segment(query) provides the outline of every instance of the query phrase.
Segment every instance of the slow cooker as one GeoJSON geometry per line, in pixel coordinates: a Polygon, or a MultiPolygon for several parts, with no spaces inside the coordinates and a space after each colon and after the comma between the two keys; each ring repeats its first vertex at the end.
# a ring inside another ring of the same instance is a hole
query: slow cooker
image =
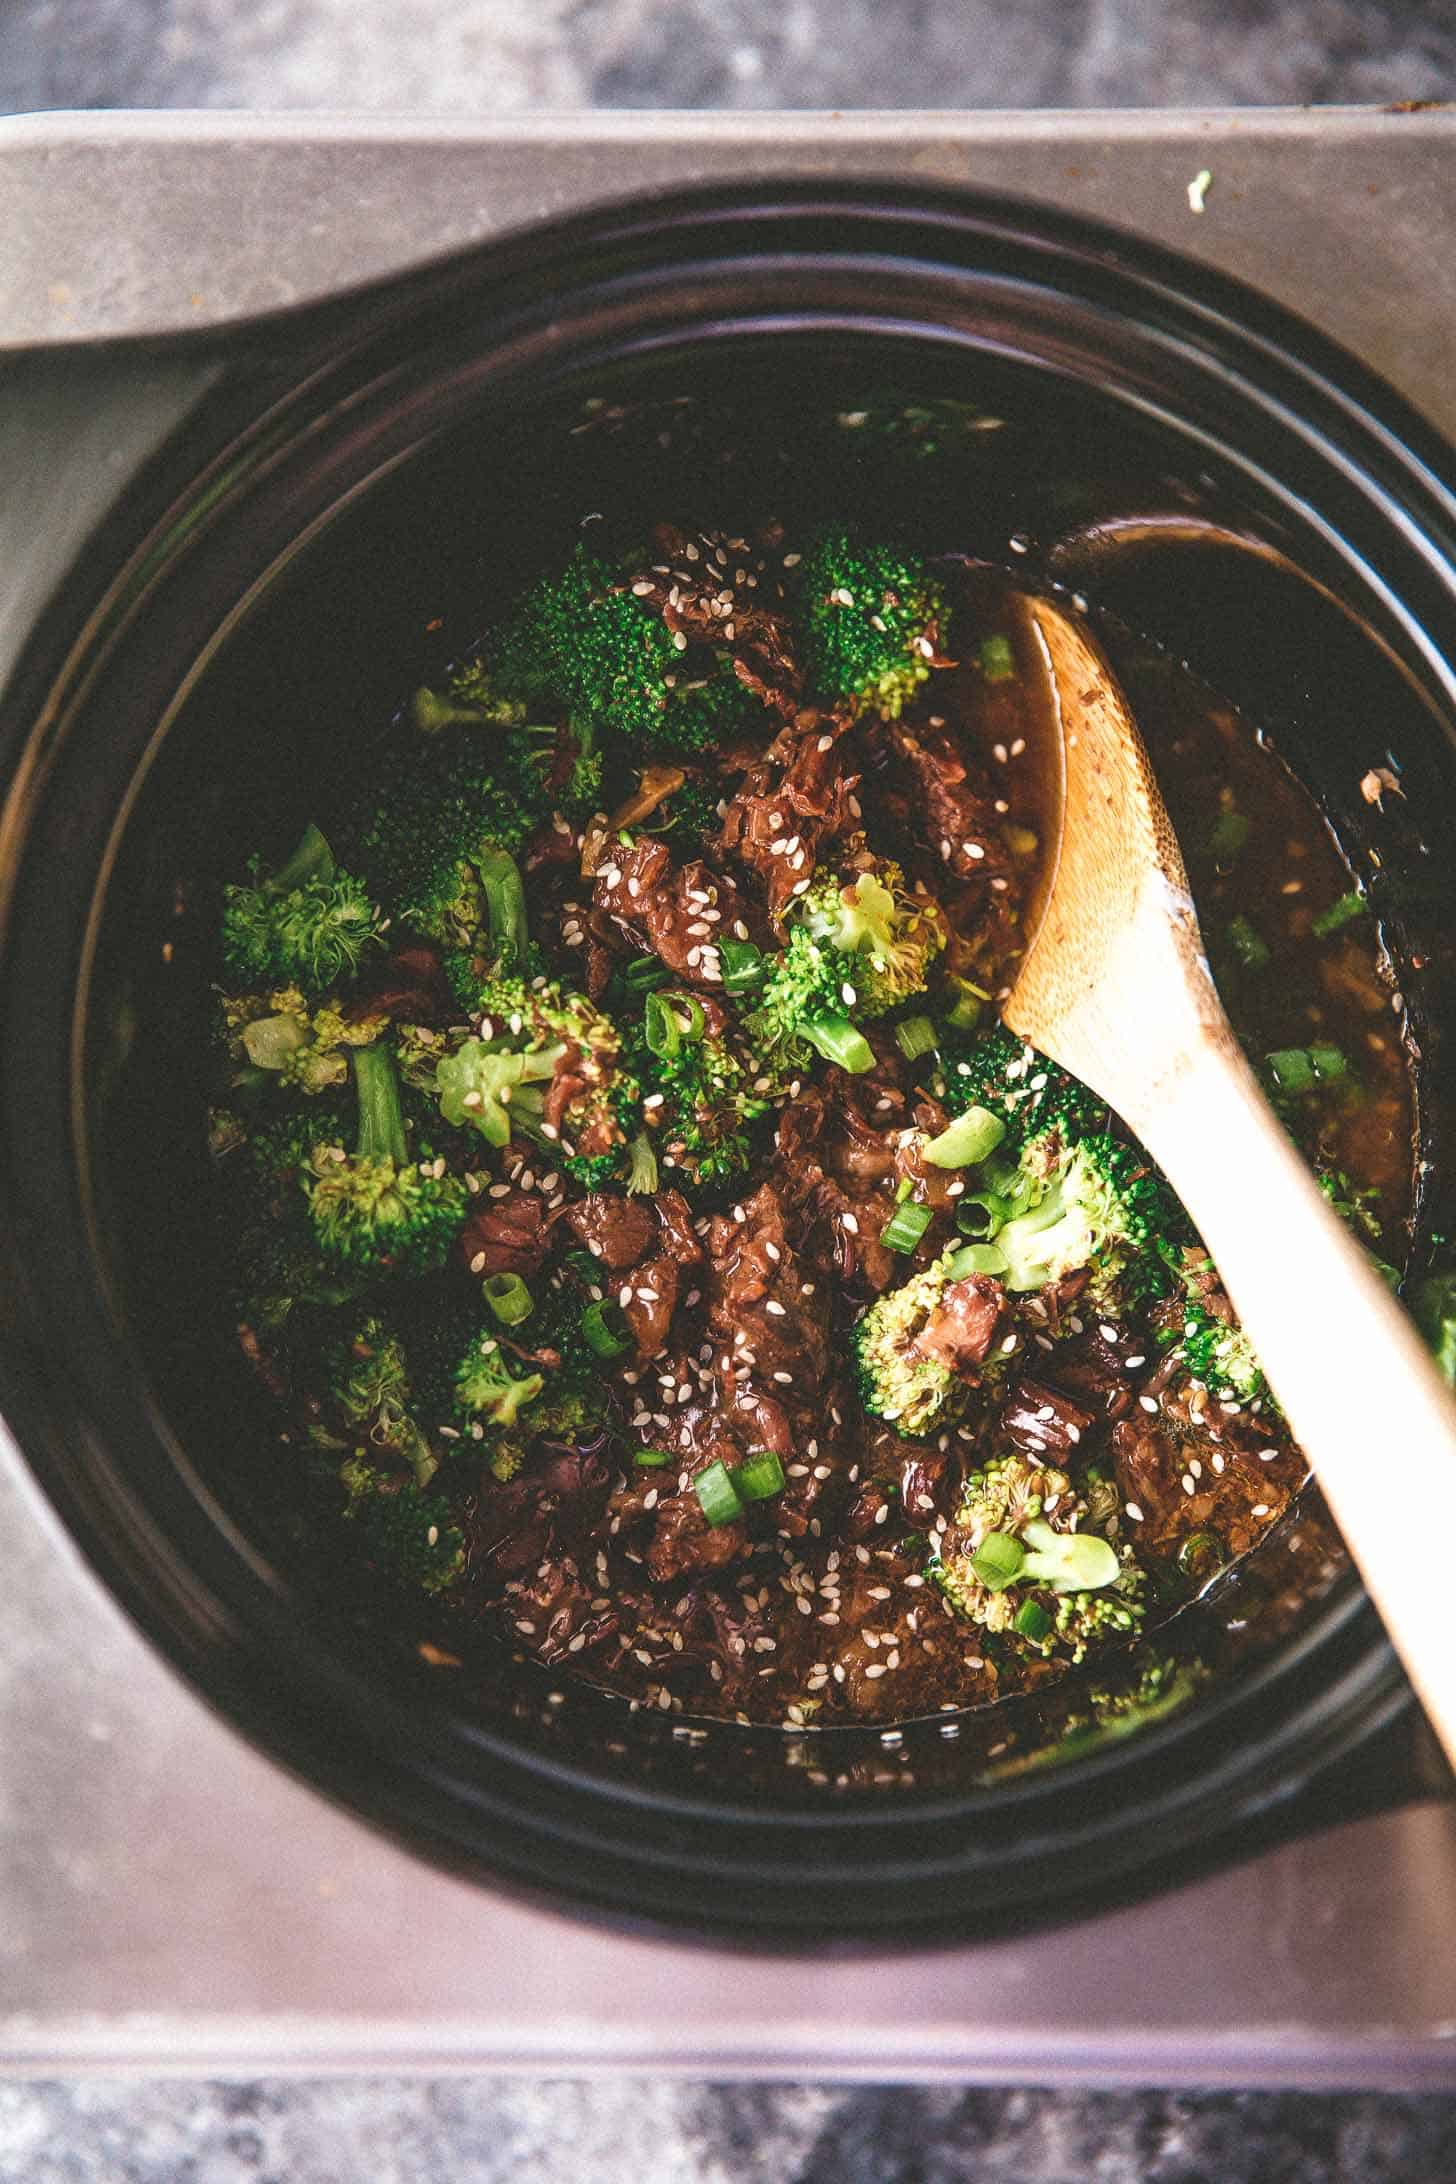
{"type": "Polygon", "coordinates": [[[502,1653],[494,1677],[468,1688],[431,1660],[428,1626],[387,1629],[274,1516],[257,1407],[199,1305],[204,1139],[198,1052],[218,887],[261,812],[297,809],[318,769],[347,764],[351,731],[399,698],[429,619],[458,620],[492,574],[527,564],[604,507],[646,510],[745,443],[810,501],[903,490],[943,536],[1087,598],[1094,613],[1154,636],[1251,713],[1319,796],[1349,855],[1400,873],[1385,936],[1408,981],[1421,1117],[1413,1264],[1451,1224],[1456,804],[1456,503],[1451,452],[1432,427],[1354,358],[1255,292],[1129,234],[1020,199],[891,180],[767,177],[592,206],[353,292],[201,334],[140,335],[109,353],[122,376],[206,362],[199,397],[88,536],[54,557],[0,713],[0,1295],[0,1402],[24,1458],[93,1567],[157,1648],[267,1754],[412,1847],[472,1877],[686,1933],[811,1941],[1023,1932],[1433,1782],[1407,1687],[1315,1497],[1156,1644],[1026,1703],[886,1728],[790,1733],[637,1713],[502,1653]],[[953,401],[1007,427],[954,459],[870,477],[847,420],[869,400],[918,410],[953,401]],[[1373,764],[1399,785],[1376,803],[1359,786],[1373,764]]]}

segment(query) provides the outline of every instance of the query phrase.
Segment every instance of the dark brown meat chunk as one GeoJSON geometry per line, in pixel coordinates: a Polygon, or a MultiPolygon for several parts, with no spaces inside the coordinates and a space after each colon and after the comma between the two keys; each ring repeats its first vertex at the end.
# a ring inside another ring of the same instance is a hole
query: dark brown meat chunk
{"type": "Polygon", "coordinates": [[[708,1268],[706,1287],[708,1335],[729,1361],[729,1372],[772,1390],[794,1388],[799,1399],[809,1396],[825,1378],[829,1361],[829,1300],[820,1284],[807,1282],[788,1240],[783,1208],[773,1187],[766,1183],[732,1216],[712,1216],[704,1239],[708,1268]]]}
{"type": "Polygon", "coordinates": [[[1080,1405],[1062,1389],[1028,1378],[1018,1382],[1000,1413],[998,1428],[1015,1447],[1041,1460],[1059,1463],[1070,1457],[1096,1423],[1096,1414],[1080,1405]]]}
{"type": "MultiPolygon", "coordinates": [[[[762,563],[746,539],[713,532],[689,534],[668,523],[655,528],[653,565],[640,572],[632,587],[637,596],[659,609],[668,628],[686,638],[689,645],[729,651],[738,679],[770,705],[791,710],[797,701],[801,681],[787,622],[762,563]]],[[[697,666],[691,648],[685,657],[683,679],[690,680],[697,666]]],[[[711,654],[701,656],[710,667],[711,654]]]]}
{"type": "Polygon", "coordinates": [[[732,881],[699,859],[677,869],[666,846],[656,837],[645,836],[628,847],[608,837],[599,845],[593,879],[593,927],[597,936],[655,954],[683,984],[712,987],[721,983],[720,940],[726,936],[743,937],[751,932],[750,918],[758,919],[732,881]]]}
{"type": "Polygon", "coordinates": [[[847,716],[809,709],[799,714],[751,768],[726,808],[721,841],[724,850],[758,878],[766,893],[770,917],[777,927],[794,896],[807,890],[824,846],[856,830],[861,813],[855,793],[858,776],[845,771],[839,744],[852,725],[847,716]]]}
{"type": "Polygon", "coordinates": [[[976,1369],[984,1363],[996,1342],[1006,1299],[1001,1283],[991,1275],[971,1274],[946,1286],[939,1305],[911,1346],[911,1355],[938,1363],[961,1377],[974,1381],[979,1377],[976,1369]]]}
{"type": "Polygon", "coordinates": [[[546,1260],[549,1242],[545,1203],[539,1193],[511,1188],[503,1196],[479,1199],[461,1231],[457,1247],[458,1257],[468,1272],[477,1276],[513,1273],[527,1278],[537,1273],[546,1260]]]}
{"type": "Polygon", "coordinates": [[[967,756],[961,740],[945,728],[899,720],[882,724],[885,743],[897,766],[892,774],[896,784],[886,801],[899,804],[902,823],[917,838],[932,843],[940,863],[959,880],[987,885],[993,877],[1006,877],[1009,865],[1002,837],[1002,826],[988,782],[967,756]]]}
{"type": "Polygon", "coordinates": [[[657,1233],[657,1223],[650,1202],[616,1192],[594,1192],[568,1207],[561,1217],[592,1255],[611,1273],[619,1273],[639,1262],[649,1250],[657,1233]]]}

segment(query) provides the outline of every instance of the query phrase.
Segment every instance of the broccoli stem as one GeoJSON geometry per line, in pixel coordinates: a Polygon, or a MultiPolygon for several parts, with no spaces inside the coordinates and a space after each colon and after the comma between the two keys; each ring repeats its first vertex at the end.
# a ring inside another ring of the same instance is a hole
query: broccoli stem
{"type": "Polygon", "coordinates": [[[529,936],[523,883],[516,863],[505,851],[487,851],[478,860],[478,869],[485,897],[498,974],[515,975],[524,967],[529,936]]]}
{"type": "Polygon", "coordinates": [[[397,1167],[406,1163],[407,1151],[397,1071],[393,1057],[387,1048],[379,1044],[354,1050],[353,1063],[359,1112],[359,1133],[355,1152],[360,1159],[375,1161],[391,1160],[397,1167]]]}
{"type": "Polygon", "coordinates": [[[335,862],[328,843],[316,825],[310,823],[289,858],[265,885],[269,894],[287,894],[313,880],[328,880],[334,876],[335,862]]]}

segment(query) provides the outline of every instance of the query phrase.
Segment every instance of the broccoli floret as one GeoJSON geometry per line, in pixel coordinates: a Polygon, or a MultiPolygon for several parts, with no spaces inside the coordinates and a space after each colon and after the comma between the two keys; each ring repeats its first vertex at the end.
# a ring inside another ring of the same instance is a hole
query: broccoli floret
{"type": "Polygon", "coordinates": [[[364,1317],[324,1352],[325,1397],[351,1435],[363,1435],[372,1451],[388,1451],[409,1465],[418,1486],[427,1486],[439,1463],[416,1419],[404,1347],[399,1334],[375,1314],[364,1317]]]}
{"type": "Polygon", "coordinates": [[[254,859],[251,885],[225,888],[222,924],[222,955],[229,973],[259,986],[294,984],[312,994],[354,977],[367,951],[381,942],[384,921],[362,882],[337,868],[327,842],[317,828],[310,825],[288,863],[269,878],[254,859]]]}
{"type": "Polygon", "coordinates": [[[797,915],[812,938],[831,951],[834,971],[842,973],[840,997],[844,1006],[869,1019],[878,1016],[926,988],[931,962],[946,947],[946,929],[938,906],[927,897],[909,894],[899,866],[886,861],[877,871],[866,871],[844,882],[832,874],[816,881],[804,897],[797,915]],[[841,989],[847,984],[853,991],[854,999],[841,989]]]}
{"type": "Polygon", "coordinates": [[[367,1558],[384,1574],[406,1586],[437,1594],[447,1588],[462,1574],[465,1561],[464,1540],[446,1499],[381,1470],[360,1457],[344,1463],[338,1474],[348,1496],[342,1515],[358,1527],[367,1558]]]}
{"type": "Polygon", "coordinates": [[[924,988],[932,961],[945,944],[945,927],[935,904],[906,894],[898,866],[888,864],[844,881],[832,873],[816,881],[795,913],[785,949],[771,964],[748,1024],[755,1043],[770,1054],[791,1058],[809,1047],[855,1074],[874,1067],[874,1053],[852,1019],[877,1017],[924,988]]]}
{"type": "Polygon", "coordinates": [[[608,1175],[619,1165],[635,1122],[638,1094],[637,1081],[622,1067],[616,1027],[584,998],[546,983],[496,978],[480,990],[480,1033],[437,1062],[436,1079],[442,1115],[453,1126],[473,1128],[493,1146],[505,1146],[515,1131],[550,1145],[553,1154],[580,1181],[600,1168],[608,1175]],[[570,1094],[556,1123],[548,1121],[548,1088],[559,1073],[570,1082],[570,1094]]]}
{"type": "Polygon", "coordinates": [[[1005,1125],[1004,1151],[1014,1153],[1025,1136],[1056,1126],[1070,1143],[1086,1133],[1105,1130],[1108,1108],[1089,1088],[998,1025],[963,1047],[947,1043],[944,1071],[944,1102],[954,1115],[973,1105],[986,1109],[1005,1125]]]}
{"type": "Polygon", "coordinates": [[[1079,1663],[1091,1645],[1134,1630],[1141,1619],[1144,1573],[1089,1525],[1090,1505],[1073,1491],[1069,1475],[1015,1452],[988,1464],[968,1477],[956,1516],[927,1572],[956,1612],[990,1632],[1014,1633],[1017,1642],[1046,1657],[1057,1652],[1079,1663]]]}
{"type": "Polygon", "coordinates": [[[579,545],[565,571],[532,585],[481,649],[493,684],[500,693],[532,705],[555,704],[592,731],[611,730],[627,738],[651,737],[660,729],[668,700],[667,677],[675,672],[679,654],[661,618],[642,604],[609,561],[579,545]]]}
{"type": "Polygon", "coordinates": [[[457,1410],[482,1434],[487,1426],[513,1427],[523,1408],[534,1402],[546,1385],[545,1375],[539,1370],[517,1375],[499,1336],[487,1329],[474,1335],[456,1371],[457,1410]]]}
{"type": "Polygon", "coordinates": [[[248,1071],[261,1071],[311,1098],[332,1091],[348,1081],[348,1049],[374,1044],[388,1027],[384,1016],[345,1016],[337,1000],[329,997],[312,1007],[297,986],[262,993],[221,997],[225,1038],[232,1056],[239,1065],[241,1082],[248,1071]]]}
{"type": "Polygon", "coordinates": [[[1377,1188],[1357,1185],[1342,1169],[1321,1164],[1316,1172],[1319,1185],[1335,1212],[1358,1234],[1370,1242],[1378,1242],[1382,1234],[1382,1225],[1377,1210],[1380,1194],[1377,1188]]]}
{"type": "Polygon", "coordinates": [[[252,1124],[246,1135],[245,1157],[252,1174],[266,1187],[293,1184],[310,1173],[314,1155],[322,1145],[343,1145],[352,1121],[347,1102],[335,1093],[325,1093],[300,1105],[274,1111],[252,1124]]]}
{"type": "Polygon", "coordinates": [[[1054,1650],[1067,1653],[1073,1665],[1081,1663],[1089,1651],[1134,1634],[1143,1624],[1147,1608],[1142,1596],[1145,1584],[1144,1572],[1128,1563],[1113,1586],[1098,1592],[1075,1592],[1059,1595],[1054,1608],[1054,1650]]]}
{"type": "Polygon", "coordinates": [[[475,739],[444,736],[425,742],[396,741],[378,754],[371,793],[354,813],[349,840],[351,857],[387,908],[443,948],[517,957],[524,942],[524,903],[512,858],[549,810],[549,803],[528,737],[503,733],[484,746],[475,739]]]}
{"type": "Polygon", "coordinates": [[[796,579],[797,622],[808,685],[821,699],[896,716],[927,676],[938,649],[939,627],[946,608],[941,586],[922,559],[881,543],[864,540],[838,528],[820,533],[803,553],[796,579]]]}
{"type": "Polygon", "coordinates": [[[421,1273],[440,1265],[462,1220],[467,1200],[465,1184],[436,1161],[427,1169],[409,1161],[395,1064],[387,1048],[378,1045],[355,1051],[353,1062],[359,1105],[359,1133],[353,1154],[328,1146],[315,1153],[307,1198],[318,1247],[331,1262],[360,1271],[421,1273]]]}
{"type": "Polygon", "coordinates": [[[720,655],[708,676],[690,678],[679,673],[649,739],[654,747],[686,755],[713,752],[747,735],[765,736],[768,719],[764,705],[738,677],[728,655],[720,655]]]}
{"type": "Polygon", "coordinates": [[[1186,1307],[1182,1347],[1187,1371],[1219,1400],[1243,1402],[1269,1398],[1269,1389],[1253,1347],[1243,1330],[1216,1317],[1201,1303],[1191,1298],[1186,1307]]]}
{"type": "Polygon", "coordinates": [[[656,1051],[640,1031],[627,1042],[631,1067],[644,1095],[643,1113],[663,1167],[683,1173],[695,1185],[707,1186],[727,1181],[745,1172],[752,1155],[752,1127],[772,1103],[754,1084],[764,1081],[726,1037],[707,1034],[701,1005],[689,996],[657,993],[649,1004],[660,1022],[674,1027],[677,1043],[658,1040],[668,1051],[656,1051]]]}
{"type": "Polygon", "coordinates": [[[704,845],[718,837],[722,827],[722,790],[716,782],[690,775],[666,800],[664,814],[669,836],[680,861],[699,854],[704,845]]]}
{"type": "Polygon", "coordinates": [[[873,1303],[851,1331],[859,1394],[866,1410],[895,1424],[902,1437],[924,1437],[966,1414],[974,1389],[995,1387],[1004,1379],[1011,1354],[999,1346],[972,1380],[960,1377],[924,1339],[932,1318],[947,1301],[955,1285],[950,1270],[958,1249],[954,1246],[900,1287],[885,1293],[873,1303]]]}
{"type": "Polygon", "coordinates": [[[994,1231],[992,1243],[1007,1261],[1003,1282],[1011,1293],[1032,1292],[1084,1268],[1092,1268],[1089,1295],[1108,1304],[1124,1293],[1122,1283],[1131,1275],[1135,1295],[1145,1298],[1153,1281],[1166,1282],[1162,1248],[1176,1225],[1176,1207],[1159,1174],[1138,1150],[1103,1133],[1089,1134],[1070,1146],[1059,1127],[1051,1126],[1024,1141],[1020,1159],[1020,1191],[1027,1207],[994,1231]]]}

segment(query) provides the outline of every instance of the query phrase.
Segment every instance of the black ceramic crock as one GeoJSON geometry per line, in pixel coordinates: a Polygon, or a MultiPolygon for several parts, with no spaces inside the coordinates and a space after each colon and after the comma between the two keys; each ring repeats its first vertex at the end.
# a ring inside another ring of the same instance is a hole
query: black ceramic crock
{"type": "Polygon", "coordinates": [[[431,1624],[379,1626],[369,1596],[279,1517],[276,1439],[210,1305],[201,1037],[217,891],[259,834],[282,836],[449,644],[467,640],[492,585],[528,574],[598,518],[744,508],[900,510],[925,536],[1086,596],[1115,651],[1125,625],[1169,647],[1251,712],[1317,793],[1375,900],[1406,986],[1421,1083],[1420,1199],[1413,1253],[1451,1220],[1440,1182],[1456,807],[1456,523],[1450,450],[1354,361],[1255,295],[1124,236],[1023,204],[969,196],[791,185],[634,203],[535,231],[335,305],[229,335],[214,391],[70,568],[4,699],[0,739],[0,1370],[6,1419],[98,1571],[162,1650],[267,1752],[433,1857],[623,1917],[780,1938],[963,1933],[1057,1915],[1413,1788],[1411,1698],[1380,1630],[1315,1503],[1158,1637],[1030,1701],[891,1727],[780,1733],[634,1711],[503,1652],[452,1667],[431,1624]],[[1399,779],[1377,805],[1359,787],[1372,765],[1399,779]]]}

